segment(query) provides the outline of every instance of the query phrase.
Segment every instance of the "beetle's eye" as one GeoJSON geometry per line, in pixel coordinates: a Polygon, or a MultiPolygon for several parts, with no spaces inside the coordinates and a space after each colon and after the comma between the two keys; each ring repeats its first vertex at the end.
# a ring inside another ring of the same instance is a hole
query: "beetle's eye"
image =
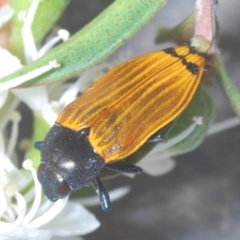
{"type": "Polygon", "coordinates": [[[55,188],[55,192],[56,196],[58,196],[60,198],[64,198],[70,195],[71,191],[71,190],[69,186],[65,180],[61,178],[60,179],[59,178],[55,188]]]}
{"type": "Polygon", "coordinates": [[[59,199],[64,198],[70,195],[71,191],[70,187],[69,186],[66,181],[62,178],[60,174],[53,169],[48,165],[44,163],[41,163],[38,169],[37,173],[38,179],[40,182],[42,186],[44,192],[48,199],[53,202],[58,200],[59,199]]]}

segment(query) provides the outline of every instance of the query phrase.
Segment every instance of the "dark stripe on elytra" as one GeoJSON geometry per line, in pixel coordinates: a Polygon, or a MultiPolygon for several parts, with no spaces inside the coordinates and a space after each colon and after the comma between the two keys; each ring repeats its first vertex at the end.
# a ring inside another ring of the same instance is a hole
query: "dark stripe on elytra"
{"type": "Polygon", "coordinates": [[[164,52],[168,54],[169,54],[174,57],[180,58],[183,56],[178,55],[176,51],[175,52],[175,48],[169,48],[162,50],[164,52]]]}
{"type": "MultiPolygon", "coordinates": [[[[181,58],[179,59],[185,58],[186,54],[185,56],[180,55],[179,56],[175,50],[175,48],[169,48],[162,50],[163,51],[168,54],[169,54],[173,57],[174,57],[181,58]]],[[[188,47],[189,49],[189,54],[194,54],[198,55],[202,57],[205,57],[205,54],[203,53],[198,52],[195,47],[188,47]]]]}
{"type": "MultiPolygon", "coordinates": [[[[175,57],[183,60],[181,61],[183,65],[185,65],[187,70],[191,72],[191,73],[195,75],[198,74],[199,70],[199,66],[191,62],[187,62],[185,58],[185,56],[179,55],[177,53],[174,48],[170,48],[163,50],[165,53],[169,54],[173,57],[175,57]]],[[[193,47],[189,47],[189,53],[192,54],[197,54],[202,56],[202,54],[196,51],[197,50],[193,47]]]]}
{"type": "Polygon", "coordinates": [[[187,62],[186,59],[182,59],[182,64],[186,66],[187,70],[191,72],[192,74],[197,75],[199,71],[199,66],[191,62],[187,62]]]}

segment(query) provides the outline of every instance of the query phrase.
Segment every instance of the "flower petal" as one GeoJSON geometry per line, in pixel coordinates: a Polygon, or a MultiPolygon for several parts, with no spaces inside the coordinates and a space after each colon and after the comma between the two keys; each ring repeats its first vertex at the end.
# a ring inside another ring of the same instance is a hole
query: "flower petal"
{"type": "MultiPolygon", "coordinates": [[[[111,202],[112,202],[121,198],[127,194],[130,190],[130,187],[121,187],[110,191],[109,194],[109,195],[111,202]]],[[[85,206],[89,206],[100,205],[99,197],[97,196],[93,196],[89,197],[84,197],[77,199],[79,200],[74,200],[74,202],[77,202],[85,206]]]]}
{"type": "Polygon", "coordinates": [[[100,224],[93,214],[92,214],[87,210],[79,204],[75,203],[69,201],[65,207],[59,215],[50,222],[43,227],[43,229],[50,229],[53,231],[53,235],[58,236],[68,236],[81,235],[89,233],[93,231],[98,228],[100,224]]]}
{"type": "Polygon", "coordinates": [[[64,239],[69,240],[84,240],[84,239],[78,236],[69,236],[71,237],[67,236],[62,237],[60,236],[54,236],[50,239],[53,240],[66,240],[64,239]]]}
{"type": "Polygon", "coordinates": [[[27,186],[31,180],[31,178],[29,174],[24,174],[22,171],[15,167],[11,160],[8,157],[4,152],[5,152],[4,146],[4,142],[2,134],[0,134],[0,152],[1,166],[4,166],[4,169],[6,169],[8,173],[9,179],[11,179],[11,183],[12,183],[16,184],[19,190],[21,190],[27,186]]]}
{"type": "Polygon", "coordinates": [[[14,11],[13,10],[10,6],[9,4],[5,4],[4,6],[0,8],[0,27],[2,27],[5,23],[9,21],[13,15],[14,11]]]}
{"type": "Polygon", "coordinates": [[[17,57],[14,56],[9,52],[5,49],[0,47],[0,63],[1,69],[0,74],[0,78],[2,78],[11,73],[23,67],[20,61],[17,57]]]}
{"type": "Polygon", "coordinates": [[[6,100],[8,95],[8,91],[3,91],[0,95],[0,108],[3,106],[6,100]]]}
{"type": "Polygon", "coordinates": [[[38,87],[15,89],[10,90],[20,99],[24,102],[34,111],[41,111],[42,107],[46,104],[48,103],[48,98],[47,91],[45,86],[39,86],[38,87]]]}
{"type": "Polygon", "coordinates": [[[46,240],[51,239],[52,233],[52,231],[50,230],[46,230],[32,229],[26,228],[22,226],[17,226],[11,223],[7,223],[0,221],[0,238],[3,239],[10,239],[8,240],[15,239],[34,240],[42,240],[42,239],[46,240]]]}
{"type": "MultiPolygon", "coordinates": [[[[170,159],[161,159],[160,153],[159,156],[158,154],[159,160],[149,162],[145,161],[140,162],[139,165],[140,166],[143,168],[144,172],[154,177],[166,174],[172,170],[175,166],[175,162],[174,160],[169,158],[170,159]]],[[[151,158],[153,157],[152,155],[151,158]]]]}

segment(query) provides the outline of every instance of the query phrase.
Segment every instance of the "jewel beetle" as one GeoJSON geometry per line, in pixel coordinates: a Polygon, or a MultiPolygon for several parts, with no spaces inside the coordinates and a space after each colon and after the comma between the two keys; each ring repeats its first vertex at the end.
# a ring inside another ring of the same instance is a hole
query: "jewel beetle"
{"type": "Polygon", "coordinates": [[[45,195],[52,201],[67,197],[74,191],[83,187],[92,185],[96,189],[103,210],[110,210],[110,201],[108,193],[101,181],[99,175],[104,168],[123,173],[141,173],[142,169],[134,165],[114,165],[115,162],[122,161],[140,148],[145,142],[162,140],[161,130],[180,115],[190,102],[198,86],[203,73],[205,62],[204,54],[197,52],[194,47],[180,46],[142,55],[117,66],[105,74],[82,95],[64,108],[43,141],[35,143],[35,148],[41,151],[41,161],[38,171],[38,177],[45,195]]]}

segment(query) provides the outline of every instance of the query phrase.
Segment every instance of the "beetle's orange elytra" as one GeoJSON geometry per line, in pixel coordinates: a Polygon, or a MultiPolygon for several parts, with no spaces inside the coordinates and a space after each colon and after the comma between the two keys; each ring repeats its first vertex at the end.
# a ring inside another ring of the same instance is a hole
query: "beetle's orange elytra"
{"type": "Polygon", "coordinates": [[[85,128],[90,128],[89,141],[95,150],[107,163],[113,161],[127,157],[134,152],[154,133],[165,126],[173,120],[184,110],[191,100],[199,84],[203,71],[205,63],[205,58],[193,48],[185,46],[166,49],[146,54],[128,61],[116,67],[107,73],[79,98],[67,106],[59,116],[56,122],[64,127],[78,131],[85,128]]]}

